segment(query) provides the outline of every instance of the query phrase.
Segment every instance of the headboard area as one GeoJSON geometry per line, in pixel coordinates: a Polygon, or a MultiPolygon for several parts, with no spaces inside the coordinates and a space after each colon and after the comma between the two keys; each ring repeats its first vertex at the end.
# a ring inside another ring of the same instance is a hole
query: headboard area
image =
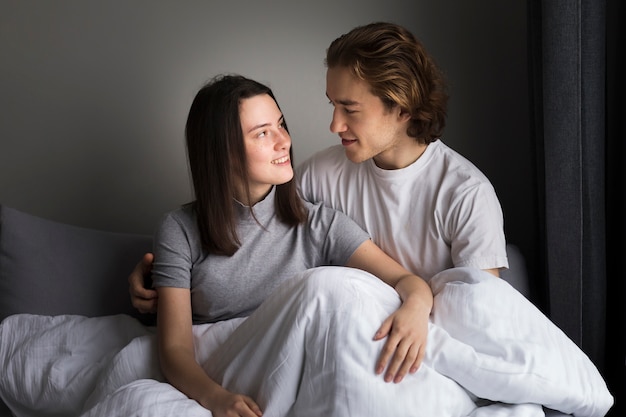
{"type": "Polygon", "coordinates": [[[131,305],[128,290],[128,275],[144,253],[152,250],[152,236],[114,233],[78,227],[52,221],[31,215],[9,207],[0,205],[0,321],[9,315],[17,313],[28,313],[45,315],[76,314],[88,316],[99,316],[124,313],[138,317],[138,313],[131,305]]]}

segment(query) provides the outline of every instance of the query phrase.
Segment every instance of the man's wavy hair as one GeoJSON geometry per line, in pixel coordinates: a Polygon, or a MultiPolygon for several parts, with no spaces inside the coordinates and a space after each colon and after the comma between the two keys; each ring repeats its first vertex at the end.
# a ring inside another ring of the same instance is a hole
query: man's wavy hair
{"type": "Polygon", "coordinates": [[[356,28],[334,40],[328,48],[325,63],[328,68],[346,67],[358,78],[368,83],[373,94],[381,99],[388,109],[398,106],[411,115],[411,123],[407,131],[408,135],[425,144],[429,143],[440,137],[445,127],[448,97],[446,84],[442,73],[421,43],[407,29],[393,23],[376,22],[356,28]]]}

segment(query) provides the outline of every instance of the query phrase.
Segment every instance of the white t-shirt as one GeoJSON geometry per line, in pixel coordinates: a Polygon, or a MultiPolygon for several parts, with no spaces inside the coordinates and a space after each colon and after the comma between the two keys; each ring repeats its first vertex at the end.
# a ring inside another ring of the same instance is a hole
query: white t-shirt
{"type": "Polygon", "coordinates": [[[385,170],[377,167],[372,159],[356,164],[347,159],[340,144],[319,152],[298,167],[299,184],[303,198],[312,202],[319,202],[344,212],[368,232],[375,243],[409,270],[428,280],[437,273],[454,266],[468,266],[484,269],[508,267],[502,210],[494,189],[488,179],[475,165],[438,140],[430,144],[419,159],[405,169],[385,170]]]}

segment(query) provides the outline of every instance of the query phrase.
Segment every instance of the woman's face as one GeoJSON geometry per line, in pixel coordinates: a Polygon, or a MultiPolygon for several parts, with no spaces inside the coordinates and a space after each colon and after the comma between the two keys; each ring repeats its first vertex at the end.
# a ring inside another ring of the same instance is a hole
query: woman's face
{"type": "Polygon", "coordinates": [[[268,194],[272,186],[285,183],[292,179],[294,175],[289,153],[291,145],[291,139],[285,127],[284,118],[275,101],[267,93],[242,100],[239,107],[241,124],[248,165],[249,185],[252,201],[246,202],[238,197],[242,202],[252,205],[261,200],[268,194]]]}

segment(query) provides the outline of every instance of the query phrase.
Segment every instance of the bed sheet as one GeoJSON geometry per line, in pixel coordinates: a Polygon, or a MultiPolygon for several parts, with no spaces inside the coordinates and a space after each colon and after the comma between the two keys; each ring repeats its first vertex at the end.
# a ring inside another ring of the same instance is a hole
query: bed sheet
{"type": "MultiPolygon", "coordinates": [[[[545,407],[576,416],[603,417],[614,401],[599,373],[588,357],[535,307],[507,283],[480,270],[457,267],[439,274],[430,282],[435,296],[426,357],[419,371],[398,384],[385,383],[372,369],[383,343],[371,341],[376,328],[400,303],[395,291],[367,273],[349,268],[325,267],[308,270],[280,289],[249,318],[193,326],[196,357],[210,375],[229,389],[246,393],[256,398],[267,416],[406,416],[495,417],[511,415],[523,417],[553,416],[545,407]]],[[[82,416],[86,417],[137,416],[211,416],[209,412],[165,382],[158,366],[155,330],[125,315],[90,318],[79,316],[42,316],[22,314],[9,317],[0,324],[0,364],[5,373],[0,381],[0,396],[16,416],[82,416]]]]}

